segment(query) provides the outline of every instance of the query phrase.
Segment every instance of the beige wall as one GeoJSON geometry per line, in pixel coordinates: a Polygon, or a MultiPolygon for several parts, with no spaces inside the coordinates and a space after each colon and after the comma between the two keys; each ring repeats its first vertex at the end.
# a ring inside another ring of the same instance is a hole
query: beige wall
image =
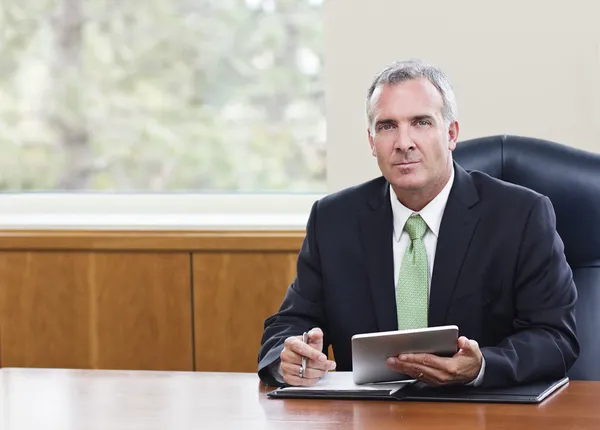
{"type": "Polygon", "coordinates": [[[473,0],[463,1],[431,0],[426,3],[402,0],[325,0],[325,25],[326,93],[327,101],[329,190],[333,191],[373,177],[379,173],[368,147],[364,109],[364,97],[373,75],[385,64],[396,59],[418,57],[438,65],[450,75],[457,94],[462,140],[492,134],[517,134],[544,138],[600,153],[600,2],[577,0],[562,2],[534,0],[507,0],[494,4],[473,0]]]}

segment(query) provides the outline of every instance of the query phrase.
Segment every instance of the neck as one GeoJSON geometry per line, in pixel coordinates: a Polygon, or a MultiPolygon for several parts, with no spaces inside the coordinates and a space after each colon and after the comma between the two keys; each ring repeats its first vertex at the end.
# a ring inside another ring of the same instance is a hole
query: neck
{"type": "Polygon", "coordinates": [[[448,182],[451,176],[453,165],[450,163],[448,168],[442,176],[432,184],[424,188],[416,190],[402,190],[398,189],[392,185],[397,198],[404,206],[415,212],[419,212],[437,196],[443,189],[448,182]]]}

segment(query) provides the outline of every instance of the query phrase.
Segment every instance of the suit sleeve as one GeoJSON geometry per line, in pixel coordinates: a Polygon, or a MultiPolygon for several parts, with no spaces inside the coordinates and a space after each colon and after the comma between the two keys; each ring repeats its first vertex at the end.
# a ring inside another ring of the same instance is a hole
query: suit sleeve
{"type": "Polygon", "coordinates": [[[547,197],[541,197],[532,205],[522,236],[517,263],[514,287],[515,318],[513,322],[515,333],[505,339],[498,346],[481,348],[487,364],[482,386],[506,386],[538,380],[562,378],[577,359],[579,352],[579,344],[576,336],[575,305],[577,294],[571,271],[564,254],[564,245],[555,228],[556,221],[553,207],[547,197]]]}
{"type": "Polygon", "coordinates": [[[315,327],[321,328],[324,334],[323,353],[328,349],[326,320],[325,316],[322,289],[323,281],[321,271],[321,265],[317,241],[316,227],[318,201],[313,205],[307,224],[306,235],[297,259],[297,273],[295,279],[288,288],[284,299],[277,313],[265,320],[264,329],[258,360],[258,374],[265,383],[275,386],[281,385],[271,374],[272,364],[278,361],[286,337],[299,335],[315,327]]]}

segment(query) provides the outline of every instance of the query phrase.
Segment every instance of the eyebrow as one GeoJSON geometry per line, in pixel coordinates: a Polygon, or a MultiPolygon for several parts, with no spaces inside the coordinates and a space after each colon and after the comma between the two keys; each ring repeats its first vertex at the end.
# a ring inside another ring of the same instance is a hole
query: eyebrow
{"type": "Polygon", "coordinates": [[[430,120],[431,122],[435,122],[435,118],[433,116],[426,114],[421,114],[423,115],[418,115],[411,117],[411,122],[413,122],[423,120],[430,120]]]}
{"type": "MultiPolygon", "coordinates": [[[[424,120],[428,120],[432,122],[433,123],[435,123],[435,119],[433,116],[426,114],[419,114],[421,115],[416,115],[409,118],[410,122],[412,122],[424,120]]],[[[390,124],[391,125],[396,125],[397,121],[392,119],[386,118],[382,118],[384,119],[377,120],[375,124],[376,127],[382,125],[390,124]]]]}
{"type": "Polygon", "coordinates": [[[386,124],[395,125],[396,123],[396,121],[391,119],[382,119],[376,121],[375,126],[386,125],[386,124]]]}

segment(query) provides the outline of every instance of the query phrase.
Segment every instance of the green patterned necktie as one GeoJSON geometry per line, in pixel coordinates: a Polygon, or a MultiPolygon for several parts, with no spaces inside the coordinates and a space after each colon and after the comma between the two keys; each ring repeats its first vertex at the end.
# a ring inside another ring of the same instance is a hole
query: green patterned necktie
{"type": "Polygon", "coordinates": [[[427,225],[420,215],[412,215],[407,221],[404,228],[409,234],[411,241],[404,254],[400,270],[396,294],[396,298],[398,325],[399,330],[427,327],[428,299],[428,269],[426,249],[424,245],[423,238],[427,230],[427,225]]]}

